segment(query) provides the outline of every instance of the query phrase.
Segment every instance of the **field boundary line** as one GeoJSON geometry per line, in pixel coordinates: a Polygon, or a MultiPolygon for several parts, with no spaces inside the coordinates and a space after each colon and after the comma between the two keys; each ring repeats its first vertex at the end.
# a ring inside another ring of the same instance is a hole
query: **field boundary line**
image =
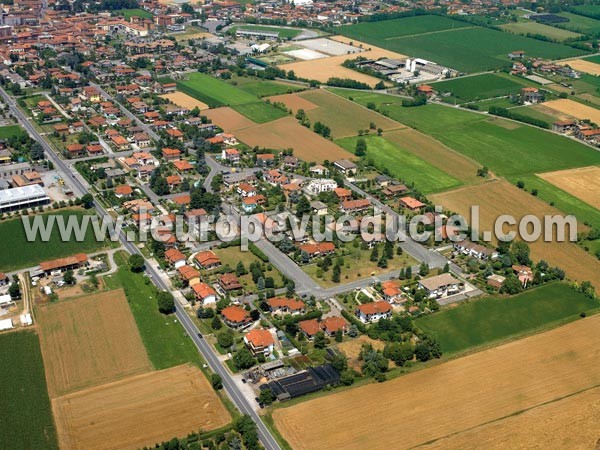
{"type": "Polygon", "coordinates": [[[442,30],[432,31],[421,33],[402,36],[396,36],[383,39],[385,41],[402,40],[402,39],[420,36],[430,35],[456,31],[477,28],[480,26],[474,25],[472,26],[468,26],[457,28],[451,28],[442,30]]]}

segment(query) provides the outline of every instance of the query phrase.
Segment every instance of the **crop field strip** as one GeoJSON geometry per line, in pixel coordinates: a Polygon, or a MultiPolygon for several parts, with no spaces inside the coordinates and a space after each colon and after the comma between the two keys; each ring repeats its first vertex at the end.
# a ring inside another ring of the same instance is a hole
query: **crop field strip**
{"type": "Polygon", "coordinates": [[[414,57],[419,57],[466,72],[474,72],[499,68],[510,64],[506,55],[516,48],[524,50],[528,55],[551,59],[559,59],[588,53],[562,44],[538,41],[524,36],[516,35],[436,16],[418,16],[385,21],[369,22],[341,27],[341,34],[356,39],[414,57]],[[470,44],[473,42],[479,43],[476,47],[470,44]],[[428,25],[430,19],[432,24],[428,25]]]}
{"type": "MultiPolygon", "coordinates": [[[[288,407],[277,408],[273,413],[274,424],[293,449],[335,448],[358,449],[364,448],[383,449],[398,447],[401,435],[401,447],[413,447],[427,444],[513,416],[523,411],[531,410],[580,392],[600,385],[600,366],[596,363],[600,353],[600,335],[597,331],[600,321],[600,316],[596,315],[553,330],[417,371],[384,383],[376,383],[332,394],[288,407]],[[377,414],[363,414],[376,409],[377,414]]],[[[477,441],[471,441],[468,448],[477,447],[477,441]]]]}

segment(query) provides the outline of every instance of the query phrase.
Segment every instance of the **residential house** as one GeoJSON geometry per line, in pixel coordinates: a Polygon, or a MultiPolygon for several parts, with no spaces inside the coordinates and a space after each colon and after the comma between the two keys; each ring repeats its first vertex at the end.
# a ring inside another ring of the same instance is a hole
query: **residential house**
{"type": "Polygon", "coordinates": [[[352,191],[348,189],[340,187],[334,189],[334,193],[338,199],[339,201],[350,200],[352,197],[352,191]]]}
{"type": "Polygon", "coordinates": [[[225,292],[229,292],[238,290],[242,289],[242,285],[237,277],[234,273],[226,273],[219,276],[218,281],[219,285],[225,292]]]}
{"type": "Polygon", "coordinates": [[[129,185],[120,185],[115,188],[114,193],[117,198],[130,197],[133,193],[133,188],[129,185]]]}
{"type": "Polygon", "coordinates": [[[194,293],[196,299],[204,305],[212,304],[216,303],[217,299],[217,295],[215,290],[209,285],[203,282],[198,283],[191,286],[194,293]]]}
{"type": "Polygon", "coordinates": [[[382,301],[378,301],[376,302],[366,303],[358,306],[355,311],[355,314],[361,322],[365,323],[369,323],[376,322],[383,318],[387,319],[391,317],[392,312],[392,308],[389,303],[382,301]]]}
{"type": "Polygon", "coordinates": [[[389,280],[382,283],[382,295],[385,301],[389,303],[400,303],[402,299],[402,291],[400,288],[400,283],[396,280],[389,280]]]}
{"type": "Polygon", "coordinates": [[[389,198],[390,197],[396,197],[396,196],[405,194],[409,190],[408,187],[403,184],[389,184],[381,191],[383,195],[384,195],[389,198]]]}
{"type": "Polygon", "coordinates": [[[289,314],[294,315],[303,314],[305,311],[305,304],[303,301],[291,298],[279,297],[275,297],[267,300],[271,313],[280,315],[289,314]]]}
{"type": "Polygon", "coordinates": [[[66,150],[69,157],[73,158],[83,156],[86,154],[85,148],[83,145],[79,144],[71,144],[66,146],[66,150]]]}
{"type": "Polygon", "coordinates": [[[328,206],[324,203],[320,201],[311,201],[310,204],[312,210],[316,215],[321,216],[326,215],[328,212],[328,206]]]}
{"type": "Polygon", "coordinates": [[[0,273],[0,286],[6,286],[9,282],[9,280],[6,274],[1,272],[0,273]]]}
{"type": "Polygon", "coordinates": [[[324,256],[335,252],[335,245],[331,242],[320,242],[312,244],[310,243],[300,245],[299,249],[303,252],[307,253],[310,259],[319,256],[324,256]]]}
{"type": "Polygon", "coordinates": [[[227,148],[222,151],[222,161],[228,163],[232,165],[236,165],[239,164],[240,160],[240,154],[239,150],[232,148],[227,148]]]}
{"type": "Polygon", "coordinates": [[[171,148],[163,148],[162,151],[162,156],[165,160],[170,161],[172,161],[180,159],[181,151],[177,149],[171,148]]]}
{"type": "Polygon", "coordinates": [[[329,192],[334,190],[338,187],[337,182],[331,179],[318,179],[314,180],[311,180],[306,187],[307,192],[314,195],[317,195],[323,192],[329,192]]]}
{"type": "Polygon", "coordinates": [[[266,356],[272,353],[274,349],[275,341],[270,331],[266,329],[253,329],[244,336],[244,341],[248,349],[255,355],[262,353],[266,356]]]}
{"type": "Polygon", "coordinates": [[[425,206],[425,204],[418,200],[412,197],[403,197],[399,199],[399,207],[407,209],[411,211],[418,211],[425,206]]]}
{"type": "Polygon", "coordinates": [[[354,200],[343,200],[341,206],[341,210],[346,213],[356,212],[363,211],[371,207],[371,202],[367,199],[358,199],[354,200]]]}
{"type": "Polygon", "coordinates": [[[164,255],[169,264],[173,266],[177,269],[182,266],[186,265],[186,256],[182,252],[177,249],[173,248],[173,249],[166,250],[164,255]]]}
{"type": "Polygon", "coordinates": [[[320,323],[315,319],[311,319],[307,320],[299,321],[298,325],[301,331],[303,332],[307,339],[311,340],[321,329],[320,323]]]}
{"type": "Polygon", "coordinates": [[[455,250],[461,253],[466,255],[471,256],[484,261],[490,259],[494,259],[498,257],[498,253],[496,250],[490,249],[482,245],[478,244],[469,241],[463,240],[465,241],[455,242],[453,245],[455,250]]]}
{"type": "Polygon", "coordinates": [[[345,334],[348,330],[349,324],[345,319],[339,316],[329,316],[321,321],[320,324],[321,329],[330,337],[338,334],[339,333],[345,334]]]}
{"type": "Polygon", "coordinates": [[[256,165],[264,167],[272,165],[275,161],[275,157],[273,154],[267,153],[265,154],[257,154],[256,157],[256,165]]]}
{"type": "Polygon", "coordinates": [[[502,288],[506,279],[505,277],[497,274],[493,274],[487,277],[487,285],[499,290],[502,288]]]}
{"type": "Polygon", "coordinates": [[[243,328],[249,325],[253,322],[249,313],[249,312],[242,307],[233,305],[225,308],[221,311],[221,315],[224,323],[228,326],[232,328],[237,329],[243,328]]]}
{"type": "Polygon", "coordinates": [[[192,266],[186,265],[182,265],[177,268],[178,273],[180,278],[185,285],[190,286],[200,283],[200,272],[192,266]]]}
{"type": "Polygon", "coordinates": [[[184,160],[177,160],[172,162],[178,172],[182,173],[186,173],[190,172],[194,170],[194,168],[188,161],[184,160]]]}
{"type": "Polygon", "coordinates": [[[258,194],[257,189],[248,183],[243,182],[238,185],[237,189],[237,193],[243,197],[245,198],[254,196],[258,194]]]}
{"type": "Polygon", "coordinates": [[[542,92],[538,88],[534,87],[525,87],[521,89],[521,102],[526,103],[540,103],[544,101],[544,96],[542,92]]]}
{"type": "Polygon", "coordinates": [[[311,176],[328,176],[329,174],[329,169],[322,165],[317,164],[309,168],[309,173],[310,171],[311,176]]]}
{"type": "Polygon", "coordinates": [[[297,168],[299,164],[299,160],[298,158],[294,156],[289,155],[284,157],[283,162],[283,167],[287,169],[293,170],[297,168]]]}
{"type": "Polygon", "coordinates": [[[532,269],[528,266],[522,265],[512,265],[512,269],[516,276],[517,276],[523,287],[527,287],[533,280],[533,273],[532,269]]]}
{"type": "Polygon", "coordinates": [[[220,266],[222,261],[220,259],[213,251],[209,250],[207,251],[203,251],[198,253],[194,256],[194,260],[200,269],[210,270],[220,266]]]}
{"type": "Polygon", "coordinates": [[[464,289],[464,284],[450,273],[444,273],[439,275],[419,280],[418,285],[419,288],[425,290],[426,294],[428,298],[439,298],[454,295],[464,289]]]}

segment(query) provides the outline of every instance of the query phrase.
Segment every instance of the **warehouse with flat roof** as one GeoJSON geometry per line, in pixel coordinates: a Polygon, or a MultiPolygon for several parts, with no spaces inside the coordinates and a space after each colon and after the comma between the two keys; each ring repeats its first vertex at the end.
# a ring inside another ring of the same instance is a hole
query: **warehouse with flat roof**
{"type": "Polygon", "coordinates": [[[0,190],[0,212],[6,212],[48,204],[50,199],[42,187],[38,185],[29,185],[10,189],[0,190]]]}

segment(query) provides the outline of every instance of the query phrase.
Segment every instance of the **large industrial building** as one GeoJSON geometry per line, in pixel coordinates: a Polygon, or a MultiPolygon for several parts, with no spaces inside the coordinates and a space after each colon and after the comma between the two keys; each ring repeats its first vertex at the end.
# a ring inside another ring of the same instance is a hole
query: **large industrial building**
{"type": "Polygon", "coordinates": [[[49,203],[50,199],[42,187],[38,185],[29,185],[27,186],[19,187],[10,189],[0,190],[0,212],[4,212],[45,205],[49,203]]]}

